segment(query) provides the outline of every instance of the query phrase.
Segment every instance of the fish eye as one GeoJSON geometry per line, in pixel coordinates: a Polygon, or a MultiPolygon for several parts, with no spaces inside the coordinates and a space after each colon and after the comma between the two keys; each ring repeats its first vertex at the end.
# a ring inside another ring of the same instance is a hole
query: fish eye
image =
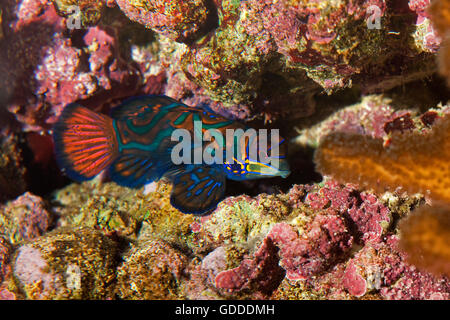
{"type": "Polygon", "coordinates": [[[246,170],[246,166],[243,165],[239,163],[227,163],[225,166],[228,171],[235,173],[245,174],[246,170]]]}
{"type": "Polygon", "coordinates": [[[239,164],[234,163],[232,164],[228,164],[227,167],[230,171],[240,170],[241,169],[241,165],[239,164]]]}

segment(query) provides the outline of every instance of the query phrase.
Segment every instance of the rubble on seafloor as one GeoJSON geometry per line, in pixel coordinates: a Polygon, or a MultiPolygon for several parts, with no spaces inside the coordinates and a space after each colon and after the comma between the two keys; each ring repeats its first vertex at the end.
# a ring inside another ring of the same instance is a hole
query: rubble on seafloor
{"type": "Polygon", "coordinates": [[[450,112],[444,81],[435,74],[447,75],[448,1],[423,1],[344,0],[332,1],[257,0],[237,1],[178,1],[4,0],[0,5],[0,70],[5,76],[0,79],[0,263],[0,299],[439,299],[450,300],[447,193],[447,168],[423,146],[436,145],[437,150],[447,150],[447,140],[441,129],[450,112]],[[207,105],[219,114],[244,121],[282,127],[290,141],[292,175],[283,183],[249,182],[228,195],[209,216],[184,215],[170,205],[171,185],[161,181],[149,188],[133,189],[118,186],[101,176],[89,182],[57,184],[44,192],[36,187],[31,158],[50,167],[53,160],[49,131],[66,104],[77,101],[96,111],[107,112],[124,98],[142,94],[165,94],[193,106],[207,105]],[[395,180],[391,174],[368,179],[395,158],[399,169],[395,180]],[[325,175],[318,180],[303,178],[306,162],[325,175]],[[368,12],[378,7],[379,21],[369,21],[368,12]],[[414,178],[423,181],[424,188],[408,188],[414,178]],[[314,159],[298,150],[320,150],[314,159]],[[430,163],[435,163],[433,174],[421,171],[430,163]],[[370,161],[378,158],[378,167],[370,161]]]}

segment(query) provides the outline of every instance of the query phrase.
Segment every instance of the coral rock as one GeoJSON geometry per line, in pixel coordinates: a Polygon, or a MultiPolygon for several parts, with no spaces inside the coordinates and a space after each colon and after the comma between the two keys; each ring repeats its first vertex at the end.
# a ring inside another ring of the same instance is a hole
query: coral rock
{"type": "Polygon", "coordinates": [[[215,13],[206,3],[206,1],[202,0],[177,1],[171,0],[135,0],[131,1],[125,0],[117,0],[116,2],[124,12],[130,19],[138,22],[153,30],[162,34],[174,40],[182,42],[191,42],[201,36],[212,27],[213,18],[215,13]]]}
{"type": "Polygon", "coordinates": [[[273,227],[268,236],[280,250],[279,254],[281,259],[280,264],[286,271],[286,277],[291,280],[305,279],[312,276],[320,273],[327,269],[337,258],[351,247],[352,243],[352,238],[347,232],[345,224],[341,218],[331,216],[327,217],[318,215],[311,224],[310,230],[305,237],[299,237],[292,227],[285,223],[278,224],[273,227]]]}
{"type": "Polygon", "coordinates": [[[10,291],[6,288],[0,288],[0,300],[16,300],[16,295],[12,292],[10,291]]]}
{"type": "MultiPolygon", "coordinates": [[[[7,75],[9,83],[0,82],[0,87],[5,86],[0,95],[5,98],[7,108],[28,131],[48,130],[66,104],[80,100],[93,99],[92,103],[98,108],[112,99],[131,95],[136,92],[140,78],[134,66],[123,61],[119,51],[119,40],[115,29],[107,27],[102,28],[98,27],[89,28],[82,39],[77,32],[69,34],[63,32],[68,27],[65,19],[57,15],[54,6],[44,1],[35,0],[31,1],[21,1],[17,15],[8,14],[6,22],[10,28],[3,39],[0,54],[0,71],[7,75]]],[[[14,5],[10,4],[8,12],[13,10],[14,5]]]]}
{"type": "Polygon", "coordinates": [[[56,200],[61,205],[57,210],[60,216],[58,223],[61,225],[71,225],[95,228],[102,231],[106,234],[110,234],[114,233],[120,236],[129,237],[135,237],[138,229],[138,223],[142,222],[146,212],[145,203],[141,193],[138,191],[121,187],[113,183],[100,184],[95,182],[86,182],[82,184],[72,184],[65,188],[60,190],[55,194],[56,200]]]}
{"type": "Polygon", "coordinates": [[[52,224],[53,217],[47,209],[47,205],[42,198],[33,195],[27,192],[13,201],[7,203],[5,207],[0,208],[0,229],[9,236],[11,243],[15,244],[21,241],[27,241],[39,237],[49,230],[52,224]]]}
{"type": "Polygon", "coordinates": [[[244,259],[239,267],[221,272],[215,277],[215,287],[221,289],[231,292],[243,290],[245,288],[251,289],[255,291],[259,291],[269,296],[278,286],[285,274],[284,270],[278,265],[279,258],[277,253],[278,249],[270,238],[266,238],[261,246],[254,255],[254,259],[244,259]]]}
{"type": "Polygon", "coordinates": [[[449,1],[445,0],[436,0],[431,3],[429,10],[431,17],[432,22],[438,33],[443,40],[442,47],[439,51],[438,59],[439,67],[439,72],[447,78],[447,84],[450,84],[450,5],[449,1]]]}
{"type": "Polygon", "coordinates": [[[345,271],[343,281],[343,285],[349,292],[351,294],[354,296],[359,297],[363,296],[366,292],[366,286],[367,288],[366,280],[359,274],[357,269],[353,262],[350,262],[345,271]]]}
{"type": "Polygon", "coordinates": [[[20,285],[21,292],[29,299],[103,299],[112,297],[112,284],[115,277],[115,261],[116,247],[114,243],[97,231],[85,228],[86,229],[65,229],[50,233],[33,241],[18,247],[14,263],[13,272],[20,285]]]}
{"type": "Polygon", "coordinates": [[[409,8],[417,13],[416,31],[413,36],[416,44],[419,49],[426,52],[430,52],[435,53],[439,48],[441,43],[441,39],[438,35],[430,21],[428,12],[428,8],[430,5],[430,0],[409,0],[409,8]]]}
{"type": "Polygon", "coordinates": [[[146,240],[141,243],[139,247],[132,248],[126,257],[124,262],[118,267],[117,284],[117,293],[121,299],[175,299],[182,298],[179,286],[183,270],[187,263],[186,257],[182,254],[163,241],[151,240],[146,240]]]}
{"type": "MultiPolygon", "coordinates": [[[[448,32],[450,28],[450,3],[446,0],[436,0],[432,1],[428,11],[433,23],[440,35],[440,36],[445,38],[449,35],[448,32]]],[[[423,12],[424,10],[430,2],[429,0],[422,1],[415,1],[419,4],[415,7],[423,12]]]]}
{"type": "MultiPolygon", "coordinates": [[[[414,129],[420,129],[421,127],[416,125],[414,114],[408,110],[396,110],[395,106],[390,98],[384,95],[370,95],[363,96],[359,102],[337,111],[326,119],[321,121],[316,125],[305,130],[295,139],[296,144],[303,146],[306,145],[316,148],[322,138],[330,133],[337,132],[344,132],[370,136],[376,138],[387,140],[390,134],[396,131],[406,131],[414,129]]],[[[430,121],[434,118],[429,114],[430,121]]]]}
{"type": "Polygon", "coordinates": [[[444,278],[438,279],[429,274],[417,272],[412,266],[408,268],[406,268],[401,278],[391,287],[385,287],[380,290],[383,298],[391,300],[446,300],[450,299],[450,287],[448,279],[444,278]]]}

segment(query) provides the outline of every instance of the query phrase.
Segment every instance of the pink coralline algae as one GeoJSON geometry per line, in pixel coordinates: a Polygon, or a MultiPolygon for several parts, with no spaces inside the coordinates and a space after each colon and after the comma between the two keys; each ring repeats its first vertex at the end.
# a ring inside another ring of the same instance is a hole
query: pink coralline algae
{"type": "Polygon", "coordinates": [[[249,13],[250,19],[244,20],[242,24],[248,34],[255,36],[262,40],[257,44],[262,51],[270,52],[272,46],[275,42],[276,51],[286,56],[291,66],[305,69],[310,77],[327,90],[348,85],[348,81],[352,75],[360,73],[365,64],[372,59],[369,55],[366,61],[352,59],[348,56],[361,57],[365,54],[359,50],[375,41],[384,42],[383,37],[377,34],[371,37],[370,41],[363,38],[369,37],[366,19],[371,6],[378,8],[380,19],[385,17],[387,8],[384,1],[347,1],[335,3],[330,3],[326,6],[304,1],[268,1],[251,0],[242,3],[242,10],[249,13]],[[350,49],[346,44],[342,43],[342,34],[352,33],[346,29],[346,24],[353,24],[353,32],[358,29],[362,32],[360,45],[357,50],[350,49]],[[339,53],[337,48],[343,49],[339,53]]]}
{"type": "Polygon", "coordinates": [[[278,264],[278,249],[270,238],[266,238],[261,246],[255,254],[253,259],[244,259],[239,267],[221,272],[215,277],[215,287],[230,292],[242,290],[246,288],[269,295],[276,289],[284,277],[285,273],[283,269],[278,264]]]}
{"type": "Polygon", "coordinates": [[[391,218],[389,209],[382,204],[380,202],[375,195],[368,193],[361,193],[360,196],[361,205],[359,206],[355,204],[347,211],[351,219],[356,226],[356,230],[361,235],[361,240],[364,242],[368,241],[373,242],[379,242],[389,223],[390,225],[391,218]]]}
{"type": "Polygon", "coordinates": [[[366,281],[359,273],[356,267],[353,262],[350,262],[346,269],[344,273],[343,280],[343,284],[344,288],[348,290],[350,294],[356,297],[363,296],[366,292],[366,285],[367,287],[366,281]]]}
{"type": "MultiPolygon", "coordinates": [[[[305,117],[312,114],[314,107],[307,98],[323,89],[328,93],[357,84],[364,88],[392,86],[430,75],[432,57],[421,53],[436,45],[425,30],[430,26],[417,27],[416,41],[419,48],[408,46],[402,37],[392,37],[387,34],[393,24],[406,28],[398,31],[408,37],[412,28],[404,21],[408,12],[398,11],[396,5],[382,0],[352,0],[328,3],[284,0],[212,1],[198,0],[182,1],[133,1],[117,0],[118,9],[113,1],[102,1],[95,4],[91,1],[53,1],[59,9],[60,17],[51,2],[40,0],[7,1],[2,15],[3,35],[0,39],[0,70],[8,81],[0,80],[0,96],[9,102],[5,105],[27,131],[49,130],[65,104],[81,100],[90,107],[105,111],[121,99],[138,94],[165,94],[191,104],[210,104],[216,112],[239,119],[250,119],[256,115],[269,122],[286,115],[305,117]],[[69,16],[64,8],[73,3],[79,4],[82,10],[91,6],[102,13],[95,17],[96,26],[73,30],[68,27],[69,16]],[[369,29],[367,25],[368,9],[376,6],[381,16],[382,29],[369,29]],[[406,56],[409,64],[400,70],[388,70],[385,66],[406,56]],[[136,51],[144,52],[150,48],[153,53],[152,62],[145,54],[139,63],[132,57],[136,51]],[[139,41],[129,40],[140,32],[139,41]]],[[[421,11],[418,6],[411,4],[411,9],[421,11]]]]}
{"type": "Polygon", "coordinates": [[[420,16],[427,17],[428,19],[429,15],[426,10],[427,8],[430,4],[430,0],[410,0],[408,3],[410,9],[414,11],[420,16]]]}
{"type": "Polygon", "coordinates": [[[309,193],[305,202],[315,209],[324,209],[327,211],[334,211],[349,218],[353,231],[357,237],[357,242],[375,242],[379,241],[389,225],[391,220],[390,212],[388,208],[381,203],[375,195],[368,193],[359,193],[356,187],[349,184],[341,187],[339,184],[333,181],[329,181],[319,191],[309,193]]]}
{"type": "Polygon", "coordinates": [[[186,266],[186,257],[168,244],[162,241],[147,240],[140,248],[132,248],[122,264],[119,267],[117,272],[118,276],[117,293],[122,299],[151,299],[176,299],[180,294],[179,282],[183,275],[183,271],[186,266]]]}
{"type": "MultiPolygon", "coordinates": [[[[400,109],[389,99],[381,95],[368,95],[363,98],[361,102],[347,107],[338,111],[322,121],[317,125],[309,129],[296,138],[297,142],[302,145],[315,145],[320,142],[323,137],[332,132],[343,132],[369,136],[375,138],[382,139],[388,143],[392,133],[397,132],[406,132],[412,130],[421,130],[425,127],[430,127],[441,114],[446,114],[450,112],[450,108],[447,106],[438,107],[437,109],[428,111],[423,114],[418,114],[414,108],[408,109],[400,109]]],[[[415,103],[412,100],[411,104],[415,103]]]]}
{"type": "Polygon", "coordinates": [[[382,288],[381,294],[385,299],[396,300],[402,300],[406,299],[417,300],[450,300],[450,289],[449,280],[445,278],[439,279],[430,274],[418,272],[414,267],[408,266],[403,275],[391,288],[382,288]]]}
{"type": "Polygon", "coordinates": [[[0,65],[0,69],[10,76],[6,88],[13,87],[4,94],[10,103],[8,108],[24,126],[28,130],[36,131],[50,127],[66,104],[79,100],[94,99],[93,104],[98,107],[107,102],[115,98],[127,96],[135,92],[140,79],[136,69],[132,66],[123,62],[119,56],[118,47],[118,39],[115,29],[95,27],[89,28],[81,41],[74,36],[66,37],[63,32],[66,27],[66,20],[56,14],[54,7],[46,2],[41,2],[37,1],[22,1],[19,6],[19,10],[16,16],[12,15],[7,17],[13,27],[1,41],[2,49],[0,63],[7,61],[16,61],[11,64],[0,65]],[[17,59],[24,60],[18,64],[17,59]],[[74,45],[74,41],[80,42],[74,45]]]}
{"type": "Polygon", "coordinates": [[[347,232],[344,220],[338,217],[322,216],[318,215],[314,220],[310,230],[305,237],[299,237],[292,227],[285,223],[281,223],[274,226],[267,237],[272,239],[275,245],[280,248],[280,264],[286,271],[286,277],[291,280],[295,280],[306,279],[325,270],[347,251],[351,248],[352,242],[352,236],[347,232]]]}
{"type": "Polygon", "coordinates": [[[205,257],[202,261],[201,268],[204,273],[206,273],[209,282],[214,284],[217,275],[221,272],[227,269],[226,253],[226,249],[223,247],[217,247],[205,257]]]}
{"type": "Polygon", "coordinates": [[[20,143],[19,136],[11,135],[3,137],[0,132],[0,201],[12,199],[25,192],[27,187],[26,170],[23,159],[23,151],[20,143]]]}
{"type": "MultiPolygon", "coordinates": [[[[35,76],[39,83],[39,87],[36,92],[48,103],[53,105],[52,111],[56,117],[64,106],[71,102],[92,98],[96,101],[103,101],[100,105],[115,98],[126,96],[127,92],[135,90],[139,78],[136,70],[124,63],[119,56],[116,44],[117,38],[113,29],[104,30],[97,27],[90,27],[83,38],[85,50],[81,50],[73,46],[70,39],[55,39],[52,45],[47,51],[42,64],[38,66],[35,76]],[[83,65],[83,59],[87,59],[88,65],[83,65]]],[[[50,117],[48,121],[53,122],[54,118],[50,117]]],[[[97,107],[98,104],[91,103],[97,107]]]]}

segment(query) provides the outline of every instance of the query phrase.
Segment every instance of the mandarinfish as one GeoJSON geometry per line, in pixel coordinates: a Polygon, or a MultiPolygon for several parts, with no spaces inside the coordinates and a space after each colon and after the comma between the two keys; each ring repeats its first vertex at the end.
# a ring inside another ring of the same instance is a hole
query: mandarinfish
{"type": "Polygon", "coordinates": [[[78,104],[67,105],[54,127],[54,139],[57,159],[60,166],[72,179],[79,181],[89,180],[107,168],[112,180],[120,185],[137,188],[162,178],[170,180],[173,184],[171,204],[183,213],[194,214],[205,214],[215,209],[224,196],[226,179],[243,180],[279,176],[286,177],[290,172],[286,157],[286,144],[281,137],[276,140],[263,138],[260,130],[252,136],[222,140],[216,134],[209,138],[212,143],[204,144],[202,139],[199,144],[195,138],[196,134],[206,135],[211,130],[224,136],[232,130],[241,132],[252,129],[238,122],[227,119],[208,110],[191,107],[165,96],[143,96],[130,99],[113,109],[110,117],[96,113],[78,104]],[[193,135],[195,139],[187,141],[190,150],[179,152],[183,159],[190,159],[200,149],[205,158],[220,158],[225,160],[212,162],[202,158],[200,162],[174,161],[174,152],[179,144],[173,137],[176,130],[181,129],[193,135]],[[249,150],[256,150],[256,155],[249,150]],[[231,156],[227,152],[231,148],[231,156]]]}

